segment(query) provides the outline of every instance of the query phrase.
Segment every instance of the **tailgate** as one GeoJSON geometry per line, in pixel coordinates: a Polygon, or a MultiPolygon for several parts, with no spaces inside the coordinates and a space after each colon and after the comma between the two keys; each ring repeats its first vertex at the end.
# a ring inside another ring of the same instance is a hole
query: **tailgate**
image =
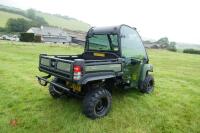
{"type": "Polygon", "coordinates": [[[63,59],[57,58],[54,56],[44,55],[40,55],[39,60],[39,70],[41,71],[52,75],[55,76],[65,79],[72,79],[72,65],[73,61],[69,60],[65,60],[63,59]]]}

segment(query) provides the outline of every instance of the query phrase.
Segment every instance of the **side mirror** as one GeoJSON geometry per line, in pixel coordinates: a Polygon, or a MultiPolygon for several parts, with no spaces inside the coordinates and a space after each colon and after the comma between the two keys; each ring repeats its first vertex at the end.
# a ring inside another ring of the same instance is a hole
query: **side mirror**
{"type": "Polygon", "coordinates": [[[143,60],[144,63],[148,63],[149,59],[146,57],[144,57],[143,60]]]}

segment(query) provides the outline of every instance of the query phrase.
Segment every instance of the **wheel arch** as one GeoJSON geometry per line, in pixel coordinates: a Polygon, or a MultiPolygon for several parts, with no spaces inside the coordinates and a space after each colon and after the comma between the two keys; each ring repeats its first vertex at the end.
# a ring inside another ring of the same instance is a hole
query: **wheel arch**
{"type": "Polygon", "coordinates": [[[115,73],[111,72],[106,72],[104,73],[100,73],[94,74],[96,73],[87,74],[79,81],[79,85],[80,84],[84,85],[90,82],[97,81],[105,80],[109,79],[114,78],[116,77],[115,73]]]}
{"type": "Polygon", "coordinates": [[[151,64],[144,64],[141,71],[140,77],[140,81],[144,81],[144,80],[146,76],[149,72],[153,72],[153,65],[151,64]]]}

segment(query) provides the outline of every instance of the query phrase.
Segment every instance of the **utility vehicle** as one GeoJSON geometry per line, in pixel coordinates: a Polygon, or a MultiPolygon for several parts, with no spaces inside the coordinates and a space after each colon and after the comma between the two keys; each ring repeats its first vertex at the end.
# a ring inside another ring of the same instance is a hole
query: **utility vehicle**
{"type": "Polygon", "coordinates": [[[48,74],[48,76],[44,76],[42,77],[36,76],[38,80],[41,85],[46,86],[49,82],[49,93],[53,98],[57,98],[65,94],[79,97],[83,98],[83,113],[88,117],[93,119],[102,117],[106,115],[109,111],[111,107],[112,99],[112,89],[115,88],[129,89],[136,88],[143,93],[149,93],[153,91],[154,87],[154,78],[150,74],[153,70],[153,66],[149,63],[149,59],[141,39],[135,28],[125,25],[119,25],[121,26],[104,27],[96,28],[92,28],[87,32],[86,39],[85,48],[83,54],[79,55],[54,55],[40,54],[39,59],[39,69],[40,71],[48,74]],[[53,80],[47,80],[53,75],[53,80]]]}

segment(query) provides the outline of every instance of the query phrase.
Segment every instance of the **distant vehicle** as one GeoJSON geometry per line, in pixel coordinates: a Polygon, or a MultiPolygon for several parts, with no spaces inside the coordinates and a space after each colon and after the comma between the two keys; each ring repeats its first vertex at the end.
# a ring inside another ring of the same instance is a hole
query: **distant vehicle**
{"type": "Polygon", "coordinates": [[[10,40],[10,37],[6,35],[2,35],[4,36],[1,36],[2,40],[10,40]]]}
{"type": "Polygon", "coordinates": [[[17,35],[13,35],[15,36],[10,37],[10,40],[13,41],[19,41],[19,37],[17,35]]]}
{"type": "Polygon", "coordinates": [[[38,81],[41,85],[45,86],[50,82],[49,89],[49,93],[53,98],[57,98],[65,94],[71,95],[84,98],[83,103],[83,111],[86,116],[93,119],[105,116],[109,111],[111,107],[112,99],[112,88],[118,88],[127,89],[138,88],[141,92],[146,93],[151,93],[154,88],[154,79],[150,72],[153,72],[153,66],[149,63],[149,59],[141,39],[135,28],[125,25],[121,25],[119,26],[108,27],[98,28],[91,28],[88,32],[86,37],[86,41],[84,53],[80,55],[54,55],[40,54],[39,59],[39,70],[50,75],[42,77],[37,76],[38,81]],[[52,81],[46,80],[52,76],[55,78],[52,81]]]}
{"type": "Polygon", "coordinates": [[[5,40],[14,41],[19,41],[19,37],[16,35],[11,36],[11,37],[7,35],[4,35],[0,37],[1,40],[5,40]]]}

